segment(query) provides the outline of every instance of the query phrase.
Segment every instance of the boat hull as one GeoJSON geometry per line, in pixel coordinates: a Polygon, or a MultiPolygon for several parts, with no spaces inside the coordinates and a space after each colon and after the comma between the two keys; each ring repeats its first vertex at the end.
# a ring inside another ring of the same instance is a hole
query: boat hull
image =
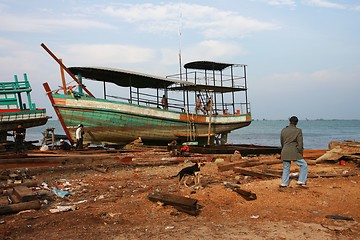
{"type": "Polygon", "coordinates": [[[83,124],[85,128],[84,142],[98,144],[127,144],[140,136],[145,143],[167,143],[175,139],[181,138],[186,139],[192,136],[197,136],[197,140],[200,138],[207,138],[208,135],[213,136],[220,134],[227,134],[233,130],[247,126],[251,123],[251,118],[250,114],[219,115],[213,116],[204,116],[188,114],[183,112],[178,112],[108,100],[85,97],[74,98],[68,95],[53,94],[53,105],[65,127],[68,137],[74,141],[75,131],[78,124],[83,124]]]}
{"type": "Polygon", "coordinates": [[[10,131],[16,129],[19,124],[22,124],[24,128],[29,128],[44,125],[47,123],[48,119],[45,109],[38,109],[36,110],[30,110],[4,111],[0,111],[0,130],[1,132],[6,131],[10,131]]]}
{"type": "Polygon", "coordinates": [[[242,156],[253,155],[253,154],[257,155],[260,154],[265,155],[280,154],[281,152],[281,147],[277,146],[265,146],[249,144],[228,144],[224,145],[221,145],[217,146],[211,145],[199,146],[189,145],[190,151],[190,152],[194,153],[209,154],[234,154],[235,151],[239,151],[241,155],[242,156]]]}

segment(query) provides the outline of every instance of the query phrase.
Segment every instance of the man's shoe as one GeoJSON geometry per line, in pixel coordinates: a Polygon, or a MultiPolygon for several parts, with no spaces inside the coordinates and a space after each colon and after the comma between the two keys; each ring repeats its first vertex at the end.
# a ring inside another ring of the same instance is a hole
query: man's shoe
{"type": "Polygon", "coordinates": [[[306,189],[310,188],[305,184],[307,183],[300,182],[298,181],[297,183],[298,187],[305,189],[306,189]]]}
{"type": "Polygon", "coordinates": [[[282,188],[288,187],[288,185],[282,184],[280,184],[279,187],[282,188]]]}

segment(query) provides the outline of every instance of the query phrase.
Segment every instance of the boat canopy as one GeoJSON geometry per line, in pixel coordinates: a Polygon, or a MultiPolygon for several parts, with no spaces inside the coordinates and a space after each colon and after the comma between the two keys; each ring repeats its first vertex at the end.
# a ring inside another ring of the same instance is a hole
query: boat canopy
{"type": "Polygon", "coordinates": [[[178,91],[178,90],[185,91],[204,92],[208,92],[225,93],[242,91],[246,91],[246,88],[242,87],[236,87],[238,88],[231,87],[215,86],[209,85],[205,85],[197,84],[195,85],[189,85],[170,87],[169,90],[178,91]]]}
{"type": "Polygon", "coordinates": [[[233,64],[216,62],[208,61],[194,61],[192,62],[186,63],[184,66],[185,69],[189,69],[206,70],[210,70],[221,71],[231,66],[238,66],[242,67],[246,65],[240,64],[233,64]]]}
{"type": "Polygon", "coordinates": [[[70,67],[68,68],[74,75],[78,75],[85,78],[95,80],[97,81],[110,82],[122,87],[150,88],[157,88],[164,89],[174,84],[186,85],[190,86],[195,84],[190,82],[174,79],[161,77],[140,73],[126,70],[110,68],[94,67],[70,67]]]}

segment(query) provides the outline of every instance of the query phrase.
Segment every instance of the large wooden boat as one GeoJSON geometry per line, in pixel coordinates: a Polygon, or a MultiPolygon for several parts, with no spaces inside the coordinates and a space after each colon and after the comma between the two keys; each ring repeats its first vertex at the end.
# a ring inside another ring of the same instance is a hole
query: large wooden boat
{"type": "Polygon", "coordinates": [[[83,123],[85,132],[84,143],[103,144],[126,144],[140,137],[144,143],[153,144],[164,144],[174,140],[181,141],[196,141],[202,144],[226,143],[228,134],[232,131],[249,125],[251,121],[250,105],[247,98],[246,65],[201,61],[191,62],[184,65],[185,73],[164,77],[159,77],[125,70],[95,67],[73,67],[67,68],[43,45],[48,52],[77,83],[76,88],[63,84],[64,93],[59,93],[59,89],[52,90],[48,84],[44,82],[44,87],[51,102],[69,140],[74,143],[76,127],[83,123]],[[88,80],[99,81],[103,83],[103,97],[95,97],[84,85],[84,79],[88,80]],[[206,106],[206,99],[208,99],[207,110],[201,109],[196,113],[195,109],[198,96],[201,102],[202,106],[206,106]],[[161,99],[164,95],[167,99],[167,105],[164,109],[161,99]],[[115,96],[115,87],[120,88],[115,96]]]}
{"type": "Polygon", "coordinates": [[[19,82],[17,75],[14,76],[14,82],[0,82],[0,142],[6,142],[8,134],[8,131],[12,131],[16,129],[19,124],[22,124],[24,128],[29,128],[44,125],[48,121],[48,117],[46,115],[46,109],[40,108],[36,108],[36,104],[32,102],[30,94],[32,90],[26,74],[24,74],[24,80],[19,82]],[[27,101],[23,98],[25,94],[27,101]]]}

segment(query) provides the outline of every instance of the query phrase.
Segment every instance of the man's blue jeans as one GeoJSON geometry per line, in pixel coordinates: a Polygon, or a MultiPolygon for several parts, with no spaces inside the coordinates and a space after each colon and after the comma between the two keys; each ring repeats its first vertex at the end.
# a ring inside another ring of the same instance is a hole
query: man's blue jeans
{"type": "MultiPolygon", "coordinates": [[[[305,160],[303,159],[299,159],[301,160],[296,160],[295,162],[300,168],[300,172],[298,180],[299,183],[301,183],[305,184],[307,179],[308,171],[308,166],[305,160]]],[[[283,166],[282,181],[281,185],[286,186],[290,185],[289,184],[290,174],[291,161],[283,161],[283,166]]]]}

